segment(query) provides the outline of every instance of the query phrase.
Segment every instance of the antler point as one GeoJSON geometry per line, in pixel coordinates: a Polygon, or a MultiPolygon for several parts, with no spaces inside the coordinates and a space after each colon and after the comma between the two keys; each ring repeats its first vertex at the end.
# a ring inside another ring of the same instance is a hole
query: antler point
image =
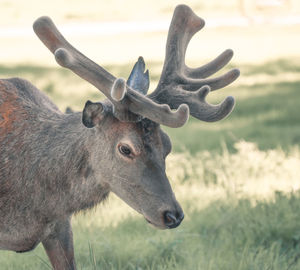
{"type": "Polygon", "coordinates": [[[119,101],[123,100],[124,97],[126,93],[126,81],[122,78],[117,78],[114,82],[111,91],[111,96],[115,101],[119,101]]]}

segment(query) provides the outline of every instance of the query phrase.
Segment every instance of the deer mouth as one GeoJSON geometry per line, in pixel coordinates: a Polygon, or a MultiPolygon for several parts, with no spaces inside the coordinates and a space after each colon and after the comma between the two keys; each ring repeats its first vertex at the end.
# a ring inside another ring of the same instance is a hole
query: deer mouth
{"type": "Polygon", "coordinates": [[[155,224],[145,217],[145,220],[150,224],[154,226],[155,226],[155,224]]]}
{"type": "Polygon", "coordinates": [[[147,222],[152,226],[157,229],[160,229],[163,230],[168,228],[162,223],[159,224],[152,221],[147,217],[145,216],[147,215],[143,214],[144,217],[147,222]]]}
{"type": "Polygon", "coordinates": [[[145,219],[149,224],[153,224],[152,223],[149,219],[145,218],[145,219]]]}
{"type": "Polygon", "coordinates": [[[178,211],[164,211],[163,214],[162,218],[161,223],[158,223],[158,224],[154,222],[150,219],[144,214],[144,218],[145,218],[147,222],[156,228],[161,229],[172,229],[178,227],[181,223],[184,218],[184,214],[181,209],[180,211],[176,210],[178,211]]]}
{"type": "Polygon", "coordinates": [[[167,227],[153,223],[153,222],[146,218],[144,219],[152,226],[157,229],[162,229],[160,230],[167,229],[167,227]]]}

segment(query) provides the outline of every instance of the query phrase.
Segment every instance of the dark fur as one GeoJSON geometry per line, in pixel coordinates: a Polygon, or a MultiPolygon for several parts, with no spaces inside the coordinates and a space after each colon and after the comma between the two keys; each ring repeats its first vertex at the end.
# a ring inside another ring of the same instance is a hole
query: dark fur
{"type": "Polygon", "coordinates": [[[105,199],[111,190],[132,207],[144,215],[147,220],[159,228],[166,228],[164,217],[166,211],[182,214],[181,209],[175,198],[165,173],[165,157],[171,150],[171,144],[167,135],[160,129],[159,125],[147,119],[136,123],[120,121],[114,117],[111,103],[107,101],[102,103],[89,103],[82,113],[63,114],[45,95],[25,80],[14,78],[0,81],[0,248],[21,252],[30,251],[42,242],[54,269],[75,269],[72,232],[70,218],[73,213],[93,207],[105,199]],[[121,143],[130,144],[138,155],[133,159],[122,156],[118,150],[121,143]],[[84,122],[91,122],[92,126],[86,126],[84,122]]]}
{"type": "Polygon", "coordinates": [[[15,78],[0,81],[0,113],[2,121],[0,121],[0,147],[1,151],[0,168],[0,247],[21,252],[30,250],[38,243],[47,237],[57,220],[70,216],[73,212],[92,207],[107,196],[108,190],[93,179],[93,170],[90,165],[89,157],[90,157],[89,149],[93,143],[93,131],[85,128],[81,122],[81,113],[67,114],[62,114],[54,104],[43,94],[27,81],[15,78]]]}

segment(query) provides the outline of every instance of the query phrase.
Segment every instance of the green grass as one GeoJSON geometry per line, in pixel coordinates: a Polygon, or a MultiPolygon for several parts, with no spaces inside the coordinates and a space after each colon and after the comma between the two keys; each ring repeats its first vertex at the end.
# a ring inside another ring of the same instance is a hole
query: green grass
{"type": "MultiPolygon", "coordinates": [[[[238,198],[232,194],[224,198],[213,201],[202,210],[190,210],[186,211],[187,218],[179,228],[171,231],[160,231],[147,226],[141,217],[130,217],[118,222],[117,227],[102,226],[89,220],[104,218],[101,214],[101,210],[78,216],[74,218],[74,229],[77,264],[79,269],[153,269],[195,269],[216,270],[249,269],[253,270],[270,269],[300,269],[300,217],[298,213],[300,205],[300,192],[288,193],[276,192],[272,200],[258,200],[254,202],[249,198],[238,198]]],[[[3,251],[0,257],[1,269],[48,269],[46,256],[40,245],[35,251],[25,254],[17,254],[3,251]]]]}
{"type": "MultiPolygon", "coordinates": [[[[257,143],[260,149],[270,149],[279,147],[288,150],[291,146],[300,144],[300,130],[298,109],[300,105],[300,80],[297,74],[300,70],[299,59],[295,58],[294,60],[286,59],[281,59],[256,66],[252,65],[241,65],[241,77],[236,82],[224,89],[211,93],[208,100],[213,103],[219,103],[226,95],[233,95],[236,100],[236,107],[228,118],[215,123],[205,123],[191,117],[188,123],[182,128],[178,129],[164,128],[172,139],[174,151],[189,151],[193,153],[205,150],[220,152],[224,143],[232,152],[234,143],[242,139],[257,143]]],[[[17,66],[0,66],[0,77],[20,76],[28,79],[39,88],[45,91],[62,110],[69,106],[76,110],[82,110],[86,99],[98,100],[103,98],[99,91],[65,69],[59,68],[49,68],[37,66],[19,65],[17,66]]],[[[117,76],[128,77],[133,63],[106,66],[109,71],[117,76]]],[[[151,83],[150,90],[153,90],[159,78],[162,63],[151,62],[146,65],[150,69],[151,83]]]]}
{"type": "MultiPolygon", "coordinates": [[[[187,125],[179,129],[164,128],[170,135],[173,142],[173,154],[167,159],[167,171],[177,197],[184,209],[186,217],[182,225],[173,230],[160,231],[148,226],[145,220],[113,195],[106,203],[89,212],[76,215],[73,219],[75,250],[78,269],[158,270],[162,269],[215,270],[259,270],[264,269],[293,270],[300,269],[300,194],[299,190],[300,160],[300,119],[299,115],[300,97],[299,60],[280,59],[257,66],[249,65],[241,65],[242,76],[237,82],[228,88],[210,94],[210,103],[218,102],[227,95],[234,95],[237,102],[234,112],[226,119],[216,123],[204,123],[191,118],[187,125]]],[[[69,72],[59,68],[49,68],[38,66],[18,65],[20,66],[0,66],[0,77],[20,76],[29,80],[47,93],[63,111],[68,105],[79,111],[87,99],[97,100],[103,97],[98,91],[69,72]]],[[[50,269],[49,263],[41,244],[32,252],[21,254],[5,251],[0,251],[0,269],[50,269]]],[[[118,76],[128,77],[132,64],[119,66],[106,66],[110,71],[118,76]]],[[[153,89],[161,68],[161,63],[149,63],[153,89]]]]}
{"type": "MultiPolygon", "coordinates": [[[[190,219],[175,231],[158,231],[151,228],[145,228],[145,223],[138,219],[129,219],[122,222],[114,229],[109,228],[99,232],[99,237],[92,235],[98,228],[84,234],[91,238],[97,237],[93,242],[93,249],[97,269],[225,269],[298,269],[300,265],[299,257],[300,252],[299,239],[300,232],[299,228],[300,218],[297,212],[300,205],[299,194],[284,195],[278,192],[273,202],[258,202],[254,207],[248,199],[236,201],[228,199],[227,203],[223,201],[216,201],[202,211],[194,211],[189,213],[190,219]],[[129,243],[124,245],[119,243],[129,243]]],[[[88,250],[85,246],[86,257],[88,258],[88,250]]],[[[86,264],[91,264],[90,259],[86,264]]]]}

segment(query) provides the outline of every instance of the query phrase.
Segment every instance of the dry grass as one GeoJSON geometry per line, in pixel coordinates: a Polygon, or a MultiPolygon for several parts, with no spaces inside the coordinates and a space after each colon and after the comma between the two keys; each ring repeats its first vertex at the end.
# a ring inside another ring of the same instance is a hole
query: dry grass
{"type": "MultiPolygon", "coordinates": [[[[88,23],[92,21],[129,21],[138,23],[142,21],[165,22],[168,26],[174,7],[182,1],[142,1],[132,0],[124,2],[119,0],[107,1],[89,1],[88,6],[84,0],[70,1],[59,1],[41,2],[36,0],[24,1],[17,0],[13,1],[3,0],[0,4],[1,12],[0,27],[1,46],[0,55],[1,63],[29,63],[56,66],[54,59],[38,40],[31,29],[32,24],[35,19],[43,15],[51,16],[69,40],[77,47],[93,59],[102,64],[123,63],[134,62],[139,55],[143,55],[147,61],[162,61],[164,57],[165,42],[167,29],[164,27],[162,31],[144,32],[127,32],[112,34],[75,34],[79,24],[89,27],[88,23]],[[6,27],[10,27],[12,32],[17,29],[21,30],[21,34],[14,36],[1,35],[6,27]],[[73,30],[69,31],[63,26],[69,25],[73,30]]],[[[240,63],[256,63],[279,58],[296,57],[299,53],[297,44],[299,44],[299,25],[278,25],[270,23],[226,26],[222,27],[222,23],[226,24],[231,19],[236,17],[243,18],[239,9],[239,1],[201,1],[191,0],[184,2],[193,8],[197,14],[206,20],[208,27],[194,38],[189,47],[187,56],[188,62],[198,64],[214,57],[225,49],[231,48],[236,52],[235,62],[240,63]],[[215,20],[221,18],[221,27],[209,27],[214,24],[215,20]]],[[[296,0],[287,16],[300,16],[300,4],[296,0]]],[[[273,15],[276,19],[280,13],[273,15]]]]}
{"type": "MultiPolygon", "coordinates": [[[[126,2],[121,0],[102,0],[104,1],[90,0],[87,2],[83,0],[75,0],[77,1],[68,0],[64,1],[54,0],[46,2],[41,2],[37,0],[30,0],[26,1],[18,0],[3,0],[0,2],[1,12],[1,25],[22,25],[36,17],[47,14],[55,17],[59,22],[78,21],[107,21],[149,20],[165,18],[171,15],[174,7],[184,2],[177,0],[169,0],[161,1],[155,0],[149,1],[127,0],[126,2]]],[[[236,0],[228,0],[222,3],[216,0],[208,1],[186,0],[184,3],[191,6],[196,10],[208,13],[219,14],[238,14],[240,8],[236,0]]]]}
{"type": "MultiPolygon", "coordinates": [[[[299,179],[300,171],[299,100],[299,26],[266,24],[254,25],[244,27],[208,27],[193,39],[188,49],[187,62],[192,66],[196,66],[214,57],[224,49],[232,48],[235,52],[234,64],[241,67],[242,75],[238,82],[229,89],[211,95],[209,100],[216,102],[226,95],[231,94],[237,98],[237,106],[230,118],[215,124],[204,124],[192,120],[181,130],[168,130],[173,142],[174,150],[167,161],[167,171],[177,197],[183,206],[187,217],[177,230],[161,232],[150,228],[143,219],[115,196],[111,195],[107,203],[87,213],[76,215],[73,220],[76,253],[79,269],[186,269],[223,270],[300,269],[299,257],[300,249],[300,225],[299,210],[300,206],[299,179]]],[[[126,8],[124,12],[124,1],[83,1],[16,1],[2,0],[0,4],[0,37],[2,27],[16,27],[29,30],[34,19],[45,14],[49,15],[60,25],[100,21],[129,21],[158,20],[169,21],[174,7],[180,1],[126,1],[126,8]]],[[[61,69],[51,68],[57,65],[49,52],[32,33],[21,36],[1,38],[0,63],[0,77],[20,76],[32,81],[37,87],[47,92],[63,111],[69,105],[79,111],[87,98],[94,100],[101,98],[98,92],[80,79],[61,69]]],[[[73,44],[97,62],[105,64],[114,75],[126,77],[138,56],[143,55],[150,68],[152,87],[158,79],[164,56],[166,31],[149,33],[123,33],[115,35],[83,36],[65,34],[73,44]]],[[[0,251],[0,269],[49,269],[44,251],[40,245],[35,251],[19,255],[5,251],[0,251]]],[[[191,1],[184,2],[209,22],[213,18],[239,16],[238,1],[191,1]]],[[[289,15],[297,15],[300,3],[293,1],[297,8],[289,15]]]]}
{"type": "MultiPolygon", "coordinates": [[[[237,199],[250,199],[254,202],[258,200],[270,201],[274,198],[275,192],[281,192],[285,194],[292,192],[297,192],[300,188],[300,183],[299,179],[300,171],[300,150],[297,146],[287,152],[280,149],[263,151],[259,150],[255,144],[249,142],[241,141],[235,144],[236,153],[229,153],[225,145],[221,154],[204,151],[192,156],[189,152],[171,154],[167,160],[167,173],[173,187],[178,200],[188,206],[189,211],[202,210],[215,201],[228,199],[229,197],[237,199]]],[[[122,221],[130,216],[139,216],[137,213],[115,196],[111,195],[107,203],[99,207],[96,214],[92,211],[88,214],[89,218],[84,218],[84,226],[94,226],[98,227],[116,226],[122,221]]],[[[82,222],[80,215],[74,219],[74,223],[82,222]]]]}
{"type": "MultiPolygon", "coordinates": [[[[192,156],[188,153],[172,154],[168,159],[168,174],[178,199],[183,206],[186,216],[182,225],[177,229],[169,231],[159,231],[148,226],[142,218],[116,197],[112,195],[106,204],[88,212],[76,215],[73,219],[73,224],[77,262],[79,269],[188,269],[223,270],[242,269],[281,269],[298,269],[299,235],[300,218],[297,211],[300,206],[299,181],[300,163],[300,149],[296,147],[287,152],[280,150],[261,151],[252,143],[241,141],[235,145],[236,153],[229,153],[224,145],[223,153],[213,154],[205,151],[192,156]]],[[[4,251],[0,252],[0,264],[3,269],[48,269],[46,256],[40,245],[35,251],[25,254],[16,254],[4,251]]]]}

